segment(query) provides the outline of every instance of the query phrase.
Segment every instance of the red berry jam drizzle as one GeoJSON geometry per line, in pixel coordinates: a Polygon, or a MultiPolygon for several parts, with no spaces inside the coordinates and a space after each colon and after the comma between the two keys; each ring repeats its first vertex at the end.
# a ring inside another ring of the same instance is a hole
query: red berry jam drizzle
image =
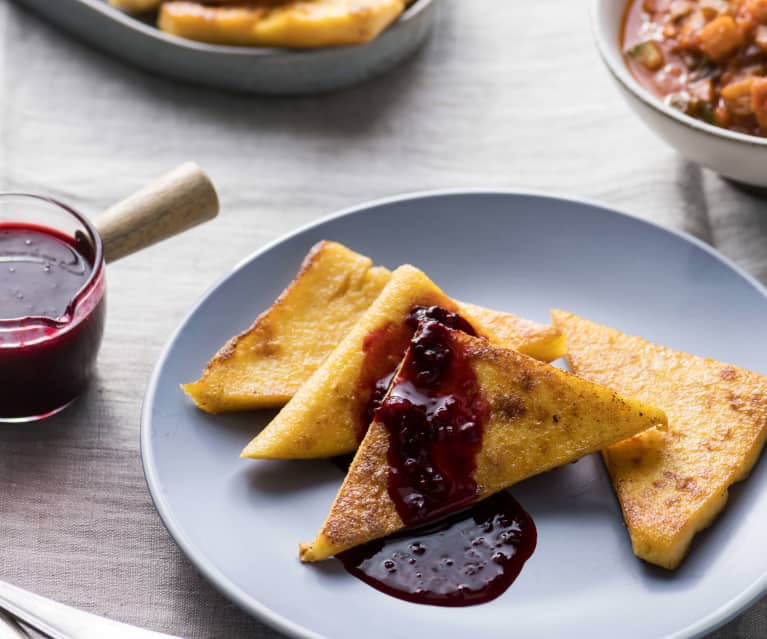
{"type": "Polygon", "coordinates": [[[361,442],[373,420],[374,414],[387,392],[389,385],[413,335],[413,329],[406,324],[397,324],[390,322],[372,332],[363,340],[363,350],[365,357],[362,367],[362,373],[359,384],[359,394],[363,401],[357,426],[357,440],[361,442]]]}
{"type": "Polygon", "coordinates": [[[414,320],[418,322],[418,328],[388,394],[377,411],[375,418],[389,430],[388,470],[388,491],[405,526],[416,526],[467,506],[477,498],[478,488],[473,476],[476,456],[480,449],[489,409],[481,396],[475,374],[461,349],[454,349],[448,322],[474,333],[471,327],[459,316],[446,317],[444,309],[416,309],[414,320]]]}
{"type": "Polygon", "coordinates": [[[81,393],[90,377],[103,330],[105,310],[103,268],[95,263],[95,249],[84,236],[69,237],[52,229],[33,225],[5,223],[0,225],[0,389],[0,418],[9,419],[44,415],[65,405],[81,393]],[[99,270],[93,278],[94,268],[99,270]]]}
{"type": "Polygon", "coordinates": [[[452,328],[463,331],[475,337],[476,333],[470,323],[459,315],[437,306],[415,306],[403,326],[389,323],[369,334],[363,342],[363,350],[365,354],[365,360],[362,367],[363,373],[360,383],[360,394],[368,394],[368,399],[363,405],[358,425],[357,440],[361,442],[374,418],[375,412],[381,404],[407,348],[420,322],[427,319],[440,322],[452,328]]]}
{"type": "Polygon", "coordinates": [[[471,325],[458,315],[439,307],[416,307],[406,324],[416,332],[394,379],[381,378],[380,387],[386,386],[389,395],[377,388],[372,398],[381,405],[371,407],[371,415],[389,431],[387,490],[405,526],[422,528],[366,544],[338,555],[350,573],[383,592],[416,603],[447,606],[464,606],[492,601],[512,584],[535,548],[537,536],[534,522],[506,492],[474,505],[466,512],[454,514],[475,501],[479,490],[474,478],[477,454],[481,448],[489,408],[481,395],[478,381],[462,350],[454,348],[453,329],[476,335],[471,325]]]}
{"type": "Polygon", "coordinates": [[[465,511],[453,515],[438,522],[345,551],[338,556],[349,573],[386,594],[415,603],[453,607],[473,605],[489,602],[505,592],[517,577],[536,547],[537,533],[533,520],[511,496],[503,491],[465,511]]]}

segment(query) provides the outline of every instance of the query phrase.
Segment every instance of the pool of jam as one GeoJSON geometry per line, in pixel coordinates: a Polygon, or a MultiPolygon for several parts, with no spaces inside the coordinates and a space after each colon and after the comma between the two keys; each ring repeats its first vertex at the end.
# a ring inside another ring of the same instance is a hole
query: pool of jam
{"type": "Polygon", "coordinates": [[[64,406],[81,393],[91,375],[103,331],[105,310],[103,273],[100,265],[94,265],[94,247],[83,237],[69,237],[51,229],[33,225],[2,223],[0,227],[0,389],[0,419],[18,419],[45,415],[64,406]],[[100,268],[97,276],[91,280],[94,268],[100,268]]]}
{"type": "Polygon", "coordinates": [[[429,525],[345,551],[338,557],[351,574],[386,594],[415,603],[454,607],[481,604],[497,598],[514,582],[536,547],[537,533],[533,520],[511,496],[503,491],[465,511],[429,525]]]}

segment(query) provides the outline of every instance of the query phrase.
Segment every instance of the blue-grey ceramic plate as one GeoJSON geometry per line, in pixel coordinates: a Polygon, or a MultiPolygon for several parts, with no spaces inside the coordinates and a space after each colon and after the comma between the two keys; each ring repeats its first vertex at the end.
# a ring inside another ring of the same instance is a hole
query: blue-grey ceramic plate
{"type": "Polygon", "coordinates": [[[397,22],[368,44],[352,47],[339,47],[306,51],[213,45],[184,39],[167,34],[112,7],[104,0],[15,0],[54,22],[84,41],[149,71],[201,85],[251,93],[276,94],[306,94],[319,93],[347,87],[388,71],[414,53],[424,42],[434,21],[438,0],[418,0],[401,16],[397,22]]]}
{"type": "Polygon", "coordinates": [[[211,417],[197,410],[177,386],[196,377],[215,350],[267,308],[293,276],[309,246],[324,238],[340,241],[391,268],[409,262],[423,269],[451,296],[547,322],[550,307],[564,308],[669,346],[767,373],[767,296],[760,285],[714,251],[694,239],[588,203],[513,192],[449,192],[390,199],[347,211],[294,233],[250,257],[209,292],[185,320],[165,350],[150,382],[143,413],[142,452],[149,488],[164,522],[185,553],[214,584],[248,611],[292,636],[367,639],[420,636],[447,639],[510,634],[527,639],[586,637],[593,639],[675,639],[700,637],[751,604],[767,588],[767,465],[760,463],[749,480],[733,488],[729,505],[713,527],[699,536],[686,562],[674,574],[650,567],[635,558],[606,474],[597,456],[522,483],[511,490],[536,520],[540,537],[537,550],[511,588],[497,600],[481,606],[451,609],[416,605],[388,597],[347,575],[335,560],[309,567],[297,560],[297,543],[314,537],[343,478],[330,462],[261,462],[238,459],[239,451],[271,417],[263,413],[211,417]]]}

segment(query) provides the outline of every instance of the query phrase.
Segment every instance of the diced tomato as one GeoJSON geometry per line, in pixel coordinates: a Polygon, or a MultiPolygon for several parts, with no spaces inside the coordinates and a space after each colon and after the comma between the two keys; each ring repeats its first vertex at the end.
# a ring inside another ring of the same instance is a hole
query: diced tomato
{"type": "Polygon", "coordinates": [[[729,57],[737,51],[744,43],[744,36],[731,16],[721,15],[710,22],[700,31],[700,48],[713,62],[719,62],[729,57]]]}

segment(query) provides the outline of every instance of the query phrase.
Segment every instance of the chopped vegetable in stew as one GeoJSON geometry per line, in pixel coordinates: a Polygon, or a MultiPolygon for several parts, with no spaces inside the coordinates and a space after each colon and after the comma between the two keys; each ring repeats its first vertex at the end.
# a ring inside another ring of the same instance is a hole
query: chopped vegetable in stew
{"type": "Polygon", "coordinates": [[[638,81],[672,106],[695,118],[738,132],[767,137],[767,0],[630,0],[624,25],[623,44],[628,66],[638,81]]]}

